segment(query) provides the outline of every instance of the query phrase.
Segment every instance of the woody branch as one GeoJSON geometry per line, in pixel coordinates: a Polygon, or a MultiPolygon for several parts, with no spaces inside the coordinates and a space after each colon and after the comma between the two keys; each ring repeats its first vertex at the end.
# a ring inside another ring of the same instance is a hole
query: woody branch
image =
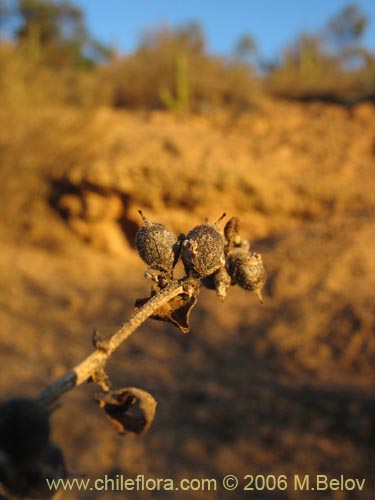
{"type": "Polygon", "coordinates": [[[77,365],[50,385],[39,395],[38,400],[48,406],[55,402],[65,393],[83,383],[92,380],[100,385],[104,390],[108,389],[108,384],[104,369],[108,360],[116,349],[136,331],[143,322],[157,311],[163,305],[184,291],[186,280],[174,280],[163,289],[155,295],[132,315],[129,320],[120,327],[116,332],[106,339],[96,339],[96,348],[90,355],[77,365]]]}

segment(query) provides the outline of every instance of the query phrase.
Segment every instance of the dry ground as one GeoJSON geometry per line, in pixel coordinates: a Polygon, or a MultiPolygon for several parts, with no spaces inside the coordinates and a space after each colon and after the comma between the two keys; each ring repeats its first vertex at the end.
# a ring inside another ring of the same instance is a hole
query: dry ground
{"type": "MultiPolygon", "coordinates": [[[[233,287],[223,305],[209,290],[201,290],[199,303],[193,313],[191,332],[186,336],[166,324],[149,321],[112,357],[110,375],[116,386],[138,386],[151,392],[158,401],[157,419],[144,438],[116,437],[91,398],[96,388],[87,385],[66,396],[53,418],[54,439],[63,449],[70,469],[94,477],[113,475],[184,478],[255,474],[323,474],[367,479],[365,492],[311,492],[311,498],[371,498],[374,486],[370,473],[373,461],[374,367],[375,358],[373,300],[374,261],[373,188],[373,108],[367,104],[350,110],[332,106],[264,102],[253,113],[237,118],[220,115],[209,117],[178,117],[165,114],[130,114],[105,111],[84,117],[50,110],[37,116],[1,117],[8,125],[0,140],[2,179],[2,217],[0,251],[0,364],[0,397],[18,394],[33,395],[89,353],[92,329],[112,332],[131,314],[135,298],[147,295],[149,285],[143,277],[144,267],[131,247],[140,221],[136,209],[182,233],[207,217],[214,221],[223,211],[240,217],[254,249],[262,253],[269,275],[263,306],[254,295],[233,287]]],[[[215,492],[170,493],[170,498],[248,498],[249,492],[226,493],[222,490],[215,492]]],[[[124,498],[124,493],[60,492],[61,499],[99,499],[124,498]]],[[[289,489],[284,492],[259,492],[251,498],[304,499],[306,494],[289,489]]],[[[129,498],[164,498],[167,494],[133,492],[129,498]]]]}

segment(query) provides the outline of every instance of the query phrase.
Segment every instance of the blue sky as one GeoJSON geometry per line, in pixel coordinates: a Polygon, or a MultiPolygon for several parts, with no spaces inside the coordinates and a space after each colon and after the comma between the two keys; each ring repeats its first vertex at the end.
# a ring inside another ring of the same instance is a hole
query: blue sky
{"type": "Polygon", "coordinates": [[[200,22],[206,35],[208,50],[213,53],[230,54],[240,36],[245,33],[251,34],[255,39],[262,56],[269,59],[277,57],[285,46],[294,40],[298,33],[317,31],[334,15],[349,3],[355,3],[370,17],[370,23],[363,41],[371,49],[375,51],[375,0],[358,0],[354,2],[347,0],[74,0],[74,3],[82,8],[86,15],[86,21],[92,34],[101,40],[114,45],[122,52],[130,52],[136,47],[141,33],[147,28],[164,25],[179,26],[193,20],[200,22]]]}

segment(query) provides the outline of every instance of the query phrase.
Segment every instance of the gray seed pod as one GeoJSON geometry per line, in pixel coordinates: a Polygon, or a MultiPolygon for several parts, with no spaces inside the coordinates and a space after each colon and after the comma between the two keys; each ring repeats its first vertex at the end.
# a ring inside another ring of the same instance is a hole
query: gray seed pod
{"type": "Polygon", "coordinates": [[[138,211],[142,217],[144,224],[138,231],[136,237],[136,247],[141,258],[151,269],[167,273],[172,271],[178,259],[180,247],[180,243],[176,235],[173,233],[162,224],[152,222],[143,216],[142,212],[138,211]]]}
{"type": "Polygon", "coordinates": [[[226,215],[224,214],[216,224],[207,223],[197,226],[190,231],[182,244],[181,255],[185,269],[187,274],[196,278],[203,278],[213,273],[225,264],[224,246],[224,238],[217,226],[218,222],[226,215]]]}
{"type": "Polygon", "coordinates": [[[249,291],[254,291],[258,296],[261,302],[263,302],[261,290],[266,281],[266,272],[263,264],[261,255],[257,253],[249,253],[239,248],[240,249],[235,249],[229,252],[227,259],[227,269],[232,281],[232,285],[237,284],[242,288],[249,291]]]}

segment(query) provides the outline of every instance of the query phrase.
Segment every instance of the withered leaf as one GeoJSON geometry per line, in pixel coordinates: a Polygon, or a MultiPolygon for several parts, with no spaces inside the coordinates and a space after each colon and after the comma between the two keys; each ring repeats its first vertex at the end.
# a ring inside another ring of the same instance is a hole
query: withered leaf
{"type": "MultiPolygon", "coordinates": [[[[197,297],[195,293],[191,295],[186,293],[181,293],[157,309],[154,314],[149,317],[153,319],[170,322],[178,328],[183,333],[188,333],[190,330],[190,315],[191,311],[197,302],[197,297]]],[[[142,299],[137,299],[134,307],[139,308],[145,304],[150,298],[144,298],[142,299]]]]}
{"type": "Polygon", "coordinates": [[[155,416],[157,403],[153,396],[147,392],[138,388],[128,387],[102,394],[97,394],[95,397],[100,407],[104,409],[106,416],[116,431],[120,436],[128,433],[141,434],[146,433],[151,425],[155,416]]]}

